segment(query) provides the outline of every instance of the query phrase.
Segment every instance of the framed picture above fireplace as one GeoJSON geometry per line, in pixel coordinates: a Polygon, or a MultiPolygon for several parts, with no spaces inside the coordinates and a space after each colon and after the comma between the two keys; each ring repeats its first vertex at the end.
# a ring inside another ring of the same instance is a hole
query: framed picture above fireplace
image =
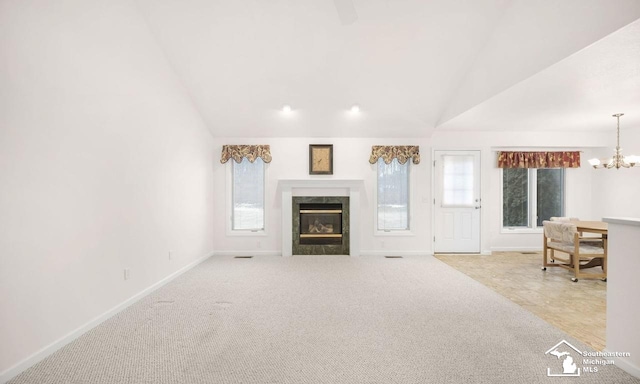
{"type": "Polygon", "coordinates": [[[309,175],[333,175],[333,144],[309,144],[309,175]]]}

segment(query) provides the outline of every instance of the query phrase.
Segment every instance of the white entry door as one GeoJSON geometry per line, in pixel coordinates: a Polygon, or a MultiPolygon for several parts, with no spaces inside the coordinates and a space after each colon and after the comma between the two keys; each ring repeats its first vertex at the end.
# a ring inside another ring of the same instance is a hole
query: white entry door
{"type": "Polygon", "coordinates": [[[480,253],[480,219],[481,215],[480,180],[480,151],[434,151],[434,158],[435,184],[434,189],[434,253],[480,253]]]}

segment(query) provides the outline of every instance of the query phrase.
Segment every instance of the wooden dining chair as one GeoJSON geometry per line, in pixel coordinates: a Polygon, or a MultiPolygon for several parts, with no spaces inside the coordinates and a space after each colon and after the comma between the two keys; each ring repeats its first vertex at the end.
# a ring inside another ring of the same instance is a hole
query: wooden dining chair
{"type": "Polygon", "coordinates": [[[570,222],[556,221],[543,221],[543,265],[542,270],[546,270],[549,267],[561,267],[573,271],[574,276],[570,279],[575,282],[580,278],[599,278],[606,282],[607,274],[607,239],[603,237],[596,242],[589,240],[582,239],[580,234],[577,230],[576,225],[570,222]],[[582,270],[597,266],[602,266],[602,273],[592,273],[582,272],[582,270]]]}

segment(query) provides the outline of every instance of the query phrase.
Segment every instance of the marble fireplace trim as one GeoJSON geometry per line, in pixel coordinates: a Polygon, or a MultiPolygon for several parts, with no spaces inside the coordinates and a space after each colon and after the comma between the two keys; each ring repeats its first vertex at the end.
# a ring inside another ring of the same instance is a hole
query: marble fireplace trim
{"type": "Polygon", "coordinates": [[[349,196],[349,205],[351,210],[349,227],[351,235],[350,238],[350,256],[359,256],[360,252],[360,195],[364,186],[364,181],[360,179],[301,179],[297,180],[289,179],[282,179],[278,181],[278,189],[280,190],[282,202],[282,257],[292,256],[292,238],[293,234],[292,219],[292,196],[349,196]]]}

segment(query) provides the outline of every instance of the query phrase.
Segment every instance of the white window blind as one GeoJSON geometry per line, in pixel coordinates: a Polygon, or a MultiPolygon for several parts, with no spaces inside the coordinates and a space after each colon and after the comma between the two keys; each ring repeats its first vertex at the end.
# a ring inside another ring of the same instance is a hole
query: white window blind
{"type": "Polygon", "coordinates": [[[466,155],[446,155],[442,157],[443,161],[443,180],[442,203],[443,207],[469,207],[474,206],[474,157],[466,155]]]}
{"type": "Polygon", "coordinates": [[[409,230],[409,160],[404,164],[399,164],[396,158],[390,164],[386,164],[381,157],[377,163],[378,172],[377,179],[377,229],[381,231],[404,230],[409,230]]]}
{"type": "Polygon", "coordinates": [[[233,208],[232,217],[232,230],[249,230],[256,231],[264,229],[264,163],[262,158],[257,158],[253,163],[249,162],[247,158],[243,158],[241,163],[232,162],[233,166],[232,180],[232,204],[233,208]]]}

